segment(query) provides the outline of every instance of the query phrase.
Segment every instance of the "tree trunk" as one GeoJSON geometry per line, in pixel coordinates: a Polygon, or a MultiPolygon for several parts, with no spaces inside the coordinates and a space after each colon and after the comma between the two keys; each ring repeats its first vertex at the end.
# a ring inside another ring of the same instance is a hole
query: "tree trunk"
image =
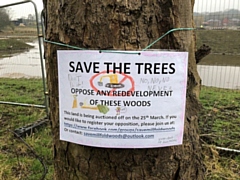
{"type": "MultiPolygon", "coordinates": [[[[199,85],[200,79],[196,70],[195,51],[195,43],[194,32],[190,31],[178,31],[170,34],[154,45],[151,49],[175,49],[189,52],[187,97],[185,119],[184,136],[183,145],[162,148],[142,149],[108,149],[83,146],[59,140],[59,123],[58,76],[56,50],[66,48],[48,43],[45,45],[47,76],[49,92],[50,110],[50,117],[52,124],[54,150],[55,180],[67,179],[72,180],[87,179],[92,180],[135,179],[160,180],[181,179],[185,180],[192,179],[203,179],[204,170],[201,153],[201,147],[199,142],[197,112],[199,108],[197,99],[199,90],[199,85]]],[[[165,33],[171,29],[181,27],[193,27],[193,0],[184,1],[180,0],[143,0],[139,1],[117,0],[50,0],[44,2],[45,10],[46,40],[54,41],[89,49],[141,50],[165,33]]]]}

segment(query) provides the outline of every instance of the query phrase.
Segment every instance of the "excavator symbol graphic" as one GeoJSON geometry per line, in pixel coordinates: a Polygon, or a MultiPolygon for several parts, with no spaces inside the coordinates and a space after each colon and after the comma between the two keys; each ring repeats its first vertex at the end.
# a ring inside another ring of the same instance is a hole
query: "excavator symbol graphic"
{"type": "Polygon", "coordinates": [[[109,75],[104,75],[100,77],[100,81],[98,83],[99,86],[103,86],[103,79],[105,78],[109,78],[110,83],[106,83],[105,86],[105,87],[110,88],[123,88],[124,86],[124,84],[119,83],[118,79],[118,75],[116,74],[107,74],[109,75]]]}

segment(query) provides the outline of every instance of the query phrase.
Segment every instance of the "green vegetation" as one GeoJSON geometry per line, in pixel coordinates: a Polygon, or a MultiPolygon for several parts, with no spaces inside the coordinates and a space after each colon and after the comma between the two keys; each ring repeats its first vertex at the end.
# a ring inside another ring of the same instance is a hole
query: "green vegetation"
{"type": "Polygon", "coordinates": [[[40,79],[17,79],[1,78],[0,81],[0,96],[2,101],[20,102],[25,103],[34,104],[38,104],[43,105],[43,87],[42,80],[40,79]]]}
{"type": "MultiPolygon", "coordinates": [[[[44,109],[39,109],[32,107],[24,107],[0,104],[0,180],[17,180],[21,179],[28,180],[36,180],[41,178],[44,170],[39,160],[35,156],[34,154],[19,138],[15,137],[13,133],[14,129],[22,127],[45,117],[46,115],[44,109]]],[[[42,105],[44,101],[41,79],[14,79],[0,78],[0,101],[6,101],[17,102],[42,105]]],[[[49,124],[48,126],[43,127],[24,139],[32,148],[37,155],[42,158],[48,169],[46,180],[53,180],[52,147],[51,132],[49,124]]]]}
{"type": "Polygon", "coordinates": [[[206,175],[206,179],[212,180],[217,179],[238,179],[240,176],[240,153],[236,153],[229,151],[216,150],[216,146],[226,148],[240,150],[240,141],[239,143],[240,135],[240,99],[239,95],[240,91],[235,91],[215,88],[203,87],[202,88],[201,94],[200,98],[203,108],[199,116],[200,119],[199,122],[201,137],[201,139],[204,145],[204,150],[205,162],[207,170],[206,175]]]}
{"type": "Polygon", "coordinates": [[[211,47],[212,51],[211,50],[212,53],[229,54],[239,54],[240,40],[239,42],[240,30],[196,30],[196,34],[197,40],[196,38],[197,43],[197,47],[199,47],[203,44],[205,44],[211,47]]]}
{"type": "Polygon", "coordinates": [[[13,39],[9,38],[11,39],[0,39],[0,58],[8,56],[10,56],[15,53],[19,53],[27,50],[33,47],[33,46],[26,44],[23,40],[13,39]]]}
{"type": "Polygon", "coordinates": [[[0,39],[0,51],[4,51],[13,50],[11,51],[18,50],[25,50],[31,48],[32,48],[32,46],[27,44],[26,43],[19,40],[13,39],[0,39]]]}

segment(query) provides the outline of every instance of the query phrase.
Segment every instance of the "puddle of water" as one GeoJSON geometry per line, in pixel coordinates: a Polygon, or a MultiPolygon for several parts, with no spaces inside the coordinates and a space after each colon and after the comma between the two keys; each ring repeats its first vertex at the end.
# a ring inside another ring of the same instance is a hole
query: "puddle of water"
{"type": "Polygon", "coordinates": [[[41,66],[39,51],[38,42],[37,40],[30,44],[34,46],[34,47],[29,50],[19,54],[14,55],[8,54],[12,57],[8,57],[0,59],[0,77],[20,78],[40,78],[42,77],[41,66]]]}

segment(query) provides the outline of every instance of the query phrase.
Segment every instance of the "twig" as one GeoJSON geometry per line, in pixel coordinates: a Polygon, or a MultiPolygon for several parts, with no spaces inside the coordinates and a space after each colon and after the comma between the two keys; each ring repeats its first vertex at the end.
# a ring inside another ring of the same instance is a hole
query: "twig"
{"type": "Polygon", "coordinates": [[[240,150],[232,149],[221,147],[216,146],[216,149],[227,151],[233,152],[240,153],[240,150]]]}
{"type": "Polygon", "coordinates": [[[203,146],[209,147],[213,147],[220,150],[232,152],[240,153],[240,150],[232,149],[228,148],[220,147],[214,145],[210,145],[206,143],[206,142],[201,139],[202,142],[206,144],[203,144],[203,146]]]}

